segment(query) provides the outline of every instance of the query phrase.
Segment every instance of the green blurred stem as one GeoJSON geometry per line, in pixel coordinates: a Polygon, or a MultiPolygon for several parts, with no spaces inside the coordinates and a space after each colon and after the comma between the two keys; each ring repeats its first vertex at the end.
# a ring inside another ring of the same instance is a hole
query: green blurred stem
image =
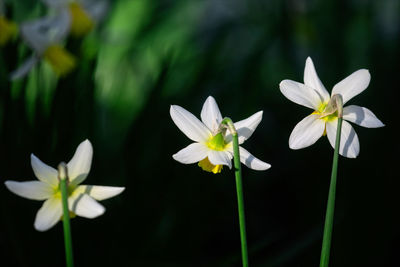
{"type": "Polygon", "coordinates": [[[240,230],[241,243],[242,261],[243,267],[249,267],[248,261],[247,240],[246,236],[245,215],[244,200],[243,195],[242,178],[240,157],[239,148],[238,135],[233,123],[230,118],[225,118],[222,122],[222,124],[227,126],[232,135],[233,141],[234,163],[236,184],[238,205],[239,220],[240,230]]]}
{"type": "Polygon", "coordinates": [[[74,265],[73,261],[72,238],[71,232],[69,212],[68,203],[68,182],[67,167],[65,163],[61,163],[58,167],[59,173],[60,187],[62,200],[63,214],[63,219],[64,241],[65,245],[66,263],[66,267],[73,267],[74,265]]]}
{"type": "Polygon", "coordinates": [[[343,119],[340,116],[338,119],[335,146],[333,161],[331,179],[326,213],[324,231],[320,263],[320,267],[328,267],[329,263],[331,241],[333,224],[335,201],[337,174],[338,161],[340,142],[342,122],[343,119]]]}

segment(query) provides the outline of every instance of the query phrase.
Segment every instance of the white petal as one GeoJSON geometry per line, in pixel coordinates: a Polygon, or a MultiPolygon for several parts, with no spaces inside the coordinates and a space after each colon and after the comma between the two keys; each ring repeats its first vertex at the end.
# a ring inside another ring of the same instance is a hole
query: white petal
{"type": "Polygon", "coordinates": [[[212,96],[209,96],[206,100],[203,106],[201,113],[201,119],[202,121],[214,134],[217,133],[219,126],[222,120],[222,116],[215,100],[212,96]]]}
{"type": "Polygon", "coordinates": [[[85,0],[81,2],[85,10],[95,22],[98,22],[104,18],[106,14],[109,7],[109,5],[108,1],[103,0],[89,1],[85,0]]]}
{"type": "Polygon", "coordinates": [[[171,105],[170,110],[170,114],[172,119],[176,125],[187,137],[193,141],[198,142],[206,142],[211,135],[211,133],[208,128],[198,119],[194,115],[183,108],[179,106],[175,105],[171,105]]]}
{"type": "Polygon", "coordinates": [[[19,79],[26,76],[34,66],[38,63],[39,59],[34,53],[33,55],[26,60],[20,67],[12,72],[11,72],[10,76],[10,80],[14,80],[19,79]]]}
{"type": "Polygon", "coordinates": [[[206,157],[209,149],[203,144],[197,143],[193,143],[181,150],[177,153],[172,156],[175,160],[181,163],[185,164],[189,164],[201,161],[203,159],[206,157]]]}
{"type": "Polygon", "coordinates": [[[283,80],[280,84],[280,89],[282,93],[287,98],[292,101],[296,103],[310,108],[314,110],[318,110],[318,109],[321,104],[323,100],[315,89],[309,87],[303,84],[290,80],[283,80]]]}
{"type": "Polygon", "coordinates": [[[229,167],[230,168],[232,167],[231,158],[232,160],[232,155],[227,151],[221,151],[209,150],[208,154],[208,158],[210,162],[214,165],[225,165],[229,167]]]}
{"type": "MultiPolygon", "coordinates": [[[[259,111],[246,119],[234,123],[234,125],[237,131],[239,144],[241,144],[249,138],[253,133],[261,121],[262,119],[263,111],[259,111]]],[[[232,139],[232,135],[228,134],[225,139],[229,143],[232,139]]]]}
{"type": "Polygon", "coordinates": [[[35,175],[40,181],[47,183],[54,187],[58,186],[58,171],[55,169],[49,166],[44,163],[33,154],[31,154],[31,165],[35,175]]]}
{"type": "Polygon", "coordinates": [[[23,182],[9,181],[5,181],[5,184],[8,189],[12,192],[19,196],[29,199],[36,200],[44,200],[49,198],[54,194],[54,190],[53,189],[49,184],[39,181],[29,181],[23,182]]]}
{"type": "MultiPolygon", "coordinates": [[[[358,137],[352,126],[348,122],[343,120],[342,124],[341,135],[339,154],[346,157],[350,158],[354,158],[358,156],[360,150],[358,137]]],[[[327,135],[330,143],[333,148],[335,147],[337,127],[337,120],[327,122],[326,127],[327,135]]]]}
{"type": "Polygon", "coordinates": [[[271,165],[267,163],[262,161],[255,157],[245,149],[241,147],[239,147],[240,159],[240,161],[248,167],[254,170],[266,170],[270,168],[272,166],[271,165]]]}
{"type": "Polygon", "coordinates": [[[39,54],[43,54],[49,45],[63,41],[66,37],[69,31],[70,23],[71,19],[67,8],[61,8],[56,15],[50,16],[27,22],[22,24],[20,28],[23,39],[27,42],[29,46],[39,54]]]}
{"type": "Polygon", "coordinates": [[[45,34],[51,26],[51,20],[48,16],[44,18],[41,18],[37,20],[22,23],[20,27],[21,35],[25,42],[37,53],[41,55],[43,54],[50,43],[50,41],[46,34],[45,34]]]}
{"type": "Polygon", "coordinates": [[[344,79],[338,83],[334,86],[332,92],[332,96],[335,94],[339,94],[342,96],[343,100],[343,104],[344,104],[348,101],[355,96],[359,94],[367,88],[369,84],[370,80],[370,74],[368,70],[364,69],[360,69],[344,79]]]}
{"type": "Polygon", "coordinates": [[[320,96],[322,102],[328,102],[330,98],[330,96],[326,89],[320,80],[316,72],[312,59],[309,56],[306,61],[304,73],[304,84],[316,90],[320,96]]]}
{"type": "Polygon", "coordinates": [[[292,149],[299,149],[307,147],[313,144],[323,135],[325,127],[325,122],[319,118],[319,116],[315,114],[311,114],[298,123],[293,130],[290,136],[289,141],[289,147],[292,149]]]}
{"type": "Polygon", "coordinates": [[[68,169],[68,175],[71,182],[74,185],[80,184],[84,180],[85,180],[90,170],[92,159],[93,153],[93,149],[90,141],[86,139],[86,140],[81,143],[78,147],[73,157],[67,165],[68,169]]]}
{"type": "Polygon", "coordinates": [[[62,205],[61,198],[52,197],[44,202],[44,203],[37,213],[36,218],[34,224],[35,229],[39,231],[45,231],[49,229],[55,225],[61,218],[62,214],[62,205]]]}
{"type": "Polygon", "coordinates": [[[103,200],[116,196],[123,192],[125,189],[125,187],[119,187],[105,186],[85,185],[80,185],[75,189],[74,194],[76,193],[81,194],[87,194],[95,199],[100,201],[103,200]]]}
{"type": "Polygon", "coordinates": [[[351,105],[343,108],[343,119],[354,123],[361,126],[369,128],[374,128],[383,127],[384,125],[373,113],[373,112],[368,109],[367,108],[354,105],[351,105]]]}
{"type": "Polygon", "coordinates": [[[69,205],[69,210],[73,212],[79,216],[87,218],[93,218],[97,217],[101,215],[105,212],[105,208],[95,200],[93,198],[86,194],[74,194],[68,199],[69,205]]]}

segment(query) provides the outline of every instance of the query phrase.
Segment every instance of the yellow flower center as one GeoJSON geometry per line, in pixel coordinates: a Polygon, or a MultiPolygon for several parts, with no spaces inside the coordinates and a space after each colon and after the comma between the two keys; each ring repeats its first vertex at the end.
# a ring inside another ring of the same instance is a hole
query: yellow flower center
{"type": "MultiPolygon", "coordinates": [[[[219,151],[223,151],[227,149],[228,144],[225,141],[223,133],[220,132],[215,135],[210,137],[210,138],[206,143],[207,147],[208,147],[213,150],[219,151]]],[[[215,174],[219,173],[222,171],[223,165],[213,165],[209,160],[207,156],[205,159],[201,160],[198,164],[198,166],[202,168],[205,171],[212,172],[215,174]]]]}
{"type": "Polygon", "coordinates": [[[94,27],[94,23],[90,16],[89,15],[82,7],[82,6],[77,3],[73,2],[74,3],[70,3],[69,8],[71,16],[71,23],[70,30],[71,34],[77,37],[80,37],[85,35],[90,32],[93,28],[94,27]]]}
{"type": "Polygon", "coordinates": [[[226,149],[227,143],[225,142],[223,134],[220,132],[214,136],[211,137],[206,143],[207,146],[213,150],[222,151],[226,149]]]}
{"type": "Polygon", "coordinates": [[[17,25],[15,23],[8,20],[3,16],[0,15],[0,46],[2,46],[4,45],[10,40],[16,36],[18,29],[17,25]]]}
{"type": "Polygon", "coordinates": [[[202,168],[205,171],[209,172],[213,172],[215,174],[220,173],[222,171],[223,165],[213,165],[209,160],[207,156],[205,159],[201,160],[198,164],[198,166],[202,168]]]}
{"type": "Polygon", "coordinates": [[[70,53],[69,52],[59,45],[52,45],[48,47],[44,53],[44,57],[50,64],[53,68],[56,73],[61,76],[65,76],[66,75],[74,69],[76,65],[76,58],[70,53]]]}
{"type": "MultiPolygon", "coordinates": [[[[336,120],[338,116],[337,111],[333,112],[335,113],[327,114],[326,112],[329,102],[328,103],[324,102],[326,103],[321,103],[318,108],[318,110],[316,110],[311,114],[315,114],[319,116],[319,119],[323,120],[325,123],[331,121],[336,120]]],[[[324,136],[327,134],[326,131],[326,123],[323,135],[324,136]]]]}
{"type": "MultiPolygon", "coordinates": [[[[60,199],[61,202],[62,195],[61,197],[61,192],[60,185],[56,186],[58,187],[53,187],[54,192],[53,197],[60,199]]],[[[67,188],[68,196],[68,198],[75,193],[80,193],[76,190],[76,186],[72,186],[70,183],[67,188]]],[[[69,216],[71,219],[76,217],[76,214],[74,212],[70,211],[69,212],[69,216]]],[[[63,220],[63,215],[61,215],[60,220],[63,220]]]]}

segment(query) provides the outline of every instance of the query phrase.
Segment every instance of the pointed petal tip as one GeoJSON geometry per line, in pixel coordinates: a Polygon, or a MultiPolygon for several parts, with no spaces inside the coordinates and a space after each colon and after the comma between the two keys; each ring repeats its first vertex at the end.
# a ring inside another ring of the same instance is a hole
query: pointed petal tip
{"type": "Polygon", "coordinates": [[[175,112],[176,106],[177,105],[170,105],[170,113],[172,117],[172,113],[175,112]]]}
{"type": "Polygon", "coordinates": [[[84,139],[86,140],[82,141],[80,145],[87,145],[92,146],[91,141],[90,143],[89,139],[84,139]]]}
{"type": "Polygon", "coordinates": [[[170,105],[170,111],[176,111],[177,108],[182,108],[178,105],[170,105]]]}
{"type": "Polygon", "coordinates": [[[34,229],[40,232],[44,232],[48,230],[49,229],[43,228],[42,229],[40,225],[36,225],[36,223],[34,223],[34,229]]]}
{"type": "Polygon", "coordinates": [[[4,184],[7,188],[8,189],[10,190],[10,188],[9,188],[11,183],[15,181],[7,180],[4,182],[4,184]]]}
{"type": "Polygon", "coordinates": [[[295,144],[290,140],[289,141],[289,148],[293,150],[298,150],[304,148],[304,147],[299,146],[295,144]]]}
{"type": "Polygon", "coordinates": [[[283,85],[284,87],[284,84],[289,80],[286,79],[284,80],[282,80],[279,84],[280,89],[283,85]]]}
{"type": "Polygon", "coordinates": [[[172,158],[177,161],[178,161],[177,156],[178,153],[176,153],[172,155],[172,158]]]}
{"type": "Polygon", "coordinates": [[[253,167],[253,170],[260,171],[264,171],[269,169],[270,167],[271,169],[271,164],[264,162],[261,161],[259,165],[255,170],[253,167]]]}
{"type": "Polygon", "coordinates": [[[354,159],[358,157],[359,153],[359,151],[355,154],[348,154],[350,153],[344,154],[340,152],[338,153],[342,156],[350,159],[354,159]]]}
{"type": "Polygon", "coordinates": [[[40,232],[44,232],[48,230],[56,224],[49,226],[44,226],[41,224],[39,224],[35,219],[35,221],[33,225],[35,230],[39,231],[40,232]]]}
{"type": "Polygon", "coordinates": [[[119,194],[125,191],[126,187],[115,187],[120,190],[117,191],[119,191],[118,194],[119,194]]]}

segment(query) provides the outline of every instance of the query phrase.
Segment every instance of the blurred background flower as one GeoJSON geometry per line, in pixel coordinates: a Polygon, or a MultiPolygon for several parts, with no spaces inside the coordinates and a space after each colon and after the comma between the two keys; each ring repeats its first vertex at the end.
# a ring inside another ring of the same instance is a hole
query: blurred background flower
{"type": "MultiPolygon", "coordinates": [[[[96,149],[90,178],[92,184],[125,185],[128,191],[109,202],[104,201],[108,214],[93,221],[76,218],[72,226],[76,262],[83,266],[240,266],[239,236],[235,200],[234,180],[229,170],[216,176],[173,160],[171,156],[178,148],[187,145],[187,137],[178,133],[168,114],[170,104],[176,103],[198,113],[206,97],[212,94],[234,122],[263,109],[263,121],[246,144],[246,149],[274,166],[267,172],[255,172],[243,167],[250,266],[318,266],[330,173],[332,150],[326,138],[308,148],[293,152],[288,146],[288,139],[295,124],[310,112],[289,101],[279,92],[279,84],[284,78],[301,82],[306,56],[312,56],[327,89],[356,70],[364,67],[369,70],[372,78],[367,90],[357,96],[357,102],[370,109],[387,125],[379,130],[357,129],[361,145],[357,161],[340,159],[331,266],[396,266],[400,241],[399,220],[397,214],[399,181],[396,167],[399,149],[396,130],[399,75],[397,66],[400,56],[400,3],[396,0],[367,1],[277,0],[183,1],[111,0],[105,17],[83,38],[66,38],[65,48],[77,58],[76,67],[68,76],[59,79],[47,63],[39,62],[24,79],[11,82],[8,76],[32,53],[20,38],[0,48],[0,179],[31,180],[33,176],[26,158],[33,151],[51,166],[57,165],[82,139],[89,138],[96,149]],[[328,155],[329,160],[314,155],[328,155]]],[[[0,252],[5,266],[63,266],[64,253],[60,225],[44,233],[36,233],[30,222],[39,206],[10,194],[3,185],[0,189],[0,252]],[[51,251],[44,258],[40,247],[51,251]]],[[[49,7],[38,1],[5,1],[5,16],[18,24],[50,15],[49,7]]]]}

